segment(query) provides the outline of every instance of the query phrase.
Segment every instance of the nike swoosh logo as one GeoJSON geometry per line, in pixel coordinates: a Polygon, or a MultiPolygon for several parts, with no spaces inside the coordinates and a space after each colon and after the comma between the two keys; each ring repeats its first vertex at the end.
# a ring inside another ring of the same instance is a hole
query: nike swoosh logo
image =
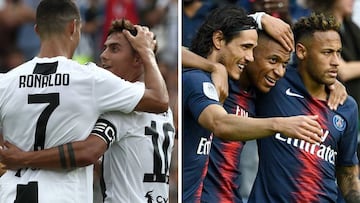
{"type": "Polygon", "coordinates": [[[294,97],[305,98],[301,95],[296,93],[291,92],[291,90],[289,87],[286,91],[286,95],[294,97]]]}

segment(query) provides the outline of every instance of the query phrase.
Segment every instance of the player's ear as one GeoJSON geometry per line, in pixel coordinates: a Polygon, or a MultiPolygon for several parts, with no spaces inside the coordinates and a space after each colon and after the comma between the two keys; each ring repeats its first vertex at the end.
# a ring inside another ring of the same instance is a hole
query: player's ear
{"type": "Polygon", "coordinates": [[[214,32],[212,38],[213,44],[214,46],[218,51],[221,47],[221,43],[224,38],[223,35],[222,31],[218,30],[214,32]]]}
{"type": "Polygon", "coordinates": [[[36,25],[35,23],[34,28],[35,34],[36,32],[39,36],[39,32],[37,24],[36,25]]]}
{"type": "Polygon", "coordinates": [[[77,25],[78,27],[78,20],[76,19],[72,19],[74,20],[70,21],[67,27],[70,35],[70,39],[72,40],[74,35],[74,33],[75,35],[78,28],[77,25]]]}
{"type": "Polygon", "coordinates": [[[295,47],[295,51],[297,56],[300,60],[302,60],[306,57],[307,53],[306,47],[302,44],[301,43],[297,43],[295,47]]]}
{"type": "Polygon", "coordinates": [[[136,66],[137,66],[142,64],[142,61],[140,55],[136,53],[134,58],[134,62],[136,66]]]}

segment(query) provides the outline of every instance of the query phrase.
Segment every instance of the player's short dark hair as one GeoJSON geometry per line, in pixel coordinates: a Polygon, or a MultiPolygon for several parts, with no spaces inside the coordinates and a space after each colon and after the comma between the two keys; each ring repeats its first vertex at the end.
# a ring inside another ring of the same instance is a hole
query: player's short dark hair
{"type": "Polygon", "coordinates": [[[276,42],[280,44],[280,42],[268,34],[266,31],[262,30],[258,30],[257,32],[258,36],[258,40],[262,39],[275,41],[276,42]]]}
{"type": "Polygon", "coordinates": [[[36,22],[40,36],[49,35],[63,32],[67,23],[72,20],[76,19],[80,24],[80,13],[75,3],[71,0],[42,0],[38,6],[36,12],[36,22]]]}
{"type": "Polygon", "coordinates": [[[213,48],[213,43],[212,38],[214,31],[220,31],[223,33],[225,42],[228,43],[238,35],[240,31],[257,28],[257,24],[253,18],[248,16],[245,10],[239,7],[233,6],[223,6],[225,7],[220,7],[214,10],[208,15],[206,19],[197,32],[196,36],[194,38],[190,47],[190,50],[199,55],[206,57],[210,54],[213,48]]]}
{"type": "Polygon", "coordinates": [[[295,43],[300,42],[298,41],[305,37],[312,36],[315,32],[319,31],[322,32],[329,31],[333,30],[339,33],[340,29],[340,24],[336,21],[335,17],[331,15],[327,15],[323,13],[312,13],[310,16],[301,18],[294,24],[293,29],[295,43]]]}

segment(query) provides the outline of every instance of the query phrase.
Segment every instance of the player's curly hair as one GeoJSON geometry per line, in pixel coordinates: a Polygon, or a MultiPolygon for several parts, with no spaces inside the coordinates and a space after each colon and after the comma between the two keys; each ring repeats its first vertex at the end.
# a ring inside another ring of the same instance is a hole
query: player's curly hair
{"type": "Polygon", "coordinates": [[[241,8],[233,6],[226,6],[215,9],[207,16],[207,18],[203,24],[202,24],[193,40],[191,45],[190,50],[199,55],[206,57],[210,54],[213,48],[213,43],[212,38],[214,31],[220,31],[223,33],[225,42],[228,43],[236,36],[238,35],[240,31],[248,29],[256,29],[257,25],[254,19],[248,16],[245,10],[241,8]]]}
{"type": "Polygon", "coordinates": [[[328,31],[332,30],[338,32],[339,34],[340,28],[340,24],[336,21],[335,17],[331,15],[327,15],[323,13],[313,13],[308,17],[303,17],[301,18],[294,24],[293,29],[295,43],[299,42],[299,40],[306,36],[312,36],[315,32],[320,31],[328,31]]]}
{"type": "MultiPolygon", "coordinates": [[[[124,18],[120,19],[113,20],[111,25],[107,34],[107,36],[109,36],[114,33],[120,33],[124,30],[128,30],[133,36],[136,36],[137,35],[137,31],[133,24],[128,20],[124,18]]],[[[156,42],[156,45],[154,49],[154,53],[158,52],[157,51],[158,45],[156,42]]]]}
{"type": "Polygon", "coordinates": [[[137,34],[137,31],[133,24],[128,20],[124,18],[120,19],[113,20],[110,28],[107,35],[108,36],[114,33],[122,32],[123,30],[127,30],[134,36],[138,35],[137,34]]]}

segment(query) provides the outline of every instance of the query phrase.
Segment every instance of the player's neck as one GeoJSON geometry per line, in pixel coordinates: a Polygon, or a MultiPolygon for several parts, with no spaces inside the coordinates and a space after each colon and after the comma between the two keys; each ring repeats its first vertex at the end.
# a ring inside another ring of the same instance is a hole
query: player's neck
{"type": "Polygon", "coordinates": [[[42,58],[46,57],[48,58],[60,56],[63,56],[70,59],[73,56],[74,50],[72,50],[71,45],[70,43],[65,42],[62,40],[54,39],[56,40],[50,39],[46,39],[41,42],[40,53],[39,51],[38,57],[42,58]]]}
{"type": "Polygon", "coordinates": [[[316,81],[305,71],[300,71],[302,70],[300,67],[299,72],[301,77],[304,84],[304,85],[311,96],[316,99],[326,101],[327,99],[327,95],[326,88],[325,84],[320,83],[316,81]]]}

